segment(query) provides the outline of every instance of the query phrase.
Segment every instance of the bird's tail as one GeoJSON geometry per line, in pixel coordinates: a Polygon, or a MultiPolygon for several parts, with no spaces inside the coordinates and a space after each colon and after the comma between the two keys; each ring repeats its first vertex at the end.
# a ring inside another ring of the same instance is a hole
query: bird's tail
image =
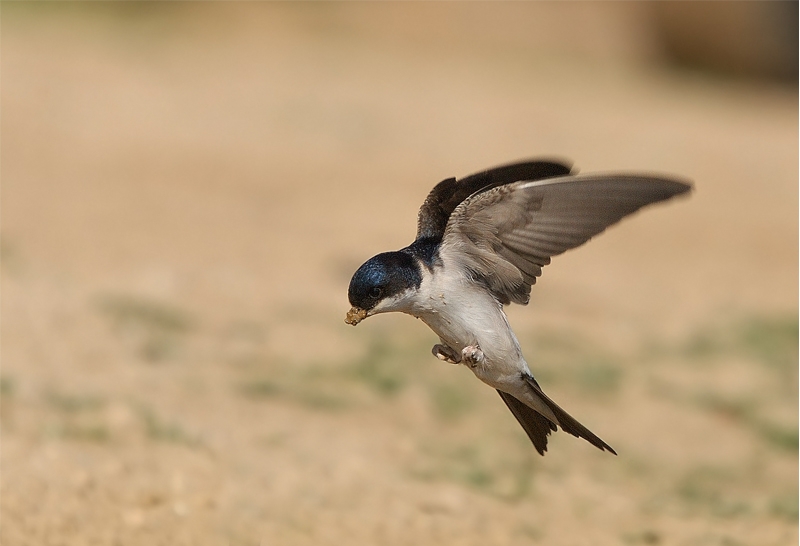
{"type": "Polygon", "coordinates": [[[571,416],[546,395],[532,376],[525,374],[524,378],[534,392],[547,406],[553,413],[559,423],[554,423],[510,394],[497,390],[501,397],[528,435],[537,451],[543,456],[547,448],[547,436],[553,431],[557,430],[556,424],[561,426],[562,430],[574,436],[584,439],[601,450],[617,454],[614,449],[571,416]]]}
{"type": "Polygon", "coordinates": [[[525,431],[540,455],[544,455],[547,450],[547,437],[552,431],[556,431],[557,427],[548,419],[536,411],[526,405],[511,395],[499,390],[497,392],[525,431]]]}

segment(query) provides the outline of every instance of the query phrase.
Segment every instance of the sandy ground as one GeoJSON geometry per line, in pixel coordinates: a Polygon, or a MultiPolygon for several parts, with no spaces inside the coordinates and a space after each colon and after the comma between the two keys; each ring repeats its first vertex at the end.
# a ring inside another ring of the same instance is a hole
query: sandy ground
{"type": "Polygon", "coordinates": [[[798,543],[797,300],[798,111],[796,90],[666,70],[651,63],[658,51],[641,26],[640,8],[618,4],[308,4],[92,4],[80,6],[2,4],[2,330],[0,539],[3,545],[518,544],[790,545],[798,543]],[[642,170],[680,174],[696,181],[692,198],[648,210],[547,267],[528,307],[508,310],[529,361],[546,391],[618,450],[616,458],[562,433],[553,437],[547,457],[539,458],[499,399],[465,370],[432,359],[433,335],[411,317],[376,317],[353,329],[343,323],[348,277],[370,255],[411,242],[417,209],[433,183],[511,160],[540,155],[572,158],[583,171],[642,170]]]}

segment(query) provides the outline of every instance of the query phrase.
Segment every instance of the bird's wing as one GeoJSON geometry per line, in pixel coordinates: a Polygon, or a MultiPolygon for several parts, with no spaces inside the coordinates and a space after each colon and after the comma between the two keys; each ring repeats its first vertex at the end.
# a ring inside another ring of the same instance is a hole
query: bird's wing
{"type": "Polygon", "coordinates": [[[689,184],[665,177],[630,175],[576,175],[533,181],[521,181],[495,187],[464,199],[454,210],[448,220],[439,253],[462,265],[471,277],[485,284],[500,302],[528,304],[531,286],[553,256],[580,245],[621,219],[646,205],[664,200],[686,192],[691,188],[689,184]]]}
{"type": "Polygon", "coordinates": [[[419,211],[418,220],[417,240],[431,239],[437,242],[441,240],[450,215],[462,201],[473,194],[499,186],[522,180],[537,180],[570,174],[570,165],[562,161],[540,160],[532,160],[509,164],[489,169],[460,179],[450,178],[439,183],[430,192],[419,211]]]}

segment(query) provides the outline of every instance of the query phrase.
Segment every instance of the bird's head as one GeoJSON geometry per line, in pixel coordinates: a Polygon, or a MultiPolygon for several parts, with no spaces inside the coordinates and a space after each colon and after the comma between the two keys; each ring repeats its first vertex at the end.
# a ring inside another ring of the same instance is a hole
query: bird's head
{"type": "Polygon", "coordinates": [[[345,320],[349,324],[356,325],[364,319],[375,314],[393,311],[409,311],[412,299],[422,280],[421,269],[416,259],[406,252],[386,252],[375,256],[363,264],[354,274],[349,285],[348,297],[352,307],[345,320]]]}

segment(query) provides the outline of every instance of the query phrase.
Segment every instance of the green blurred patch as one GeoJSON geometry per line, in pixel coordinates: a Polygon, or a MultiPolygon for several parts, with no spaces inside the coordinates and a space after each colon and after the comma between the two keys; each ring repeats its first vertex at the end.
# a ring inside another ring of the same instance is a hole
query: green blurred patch
{"type": "Polygon", "coordinates": [[[700,329],[685,342],[660,352],[654,359],[662,359],[670,365],[685,364],[681,374],[697,375],[697,380],[690,388],[685,380],[682,386],[671,382],[669,373],[658,381],[654,392],[682,404],[688,403],[749,429],[771,447],[790,452],[798,452],[798,422],[778,423],[770,416],[770,409],[796,407],[798,402],[798,322],[796,316],[752,316],[700,329]],[[749,366],[753,373],[752,389],[739,395],[726,394],[716,390],[716,382],[711,382],[717,373],[731,373],[723,370],[730,362],[734,358],[738,364],[749,366]]]}
{"type": "Polygon", "coordinates": [[[111,435],[107,427],[103,424],[87,424],[67,423],[54,428],[53,435],[68,440],[103,443],[110,440],[111,435]]]}
{"type": "Polygon", "coordinates": [[[240,383],[238,389],[243,395],[253,398],[267,398],[276,396],[282,394],[284,391],[281,386],[274,381],[269,379],[258,379],[240,383]]]}
{"type": "Polygon", "coordinates": [[[638,531],[638,532],[623,534],[622,539],[623,543],[634,545],[657,545],[662,543],[661,534],[655,530],[649,529],[638,531]]]}
{"type": "Polygon", "coordinates": [[[743,515],[751,512],[752,508],[748,500],[742,495],[737,495],[735,490],[741,479],[738,474],[730,470],[717,467],[699,466],[688,470],[678,481],[676,492],[678,497],[692,513],[702,511],[712,516],[724,518],[731,518],[743,515]]]}
{"type": "MultiPolygon", "coordinates": [[[[448,442],[446,438],[438,437],[439,443],[425,448],[423,457],[410,472],[411,476],[422,481],[447,481],[457,483],[475,491],[508,502],[516,502],[530,494],[532,489],[535,472],[535,461],[527,444],[521,449],[508,449],[507,445],[503,448],[504,441],[494,442],[495,438],[488,438],[493,443],[473,442],[466,444],[448,442]]],[[[482,437],[482,441],[487,441],[487,437],[482,437]]]]}
{"type": "Polygon", "coordinates": [[[726,396],[705,390],[698,393],[686,393],[675,387],[659,384],[652,392],[667,399],[675,401],[680,404],[689,404],[710,412],[724,419],[741,426],[746,427],[772,447],[790,452],[798,452],[798,431],[795,424],[782,424],[774,422],[762,415],[762,408],[766,399],[755,393],[746,398],[726,396]]]}
{"type": "Polygon", "coordinates": [[[0,266],[4,272],[12,274],[18,274],[22,272],[23,266],[22,258],[16,246],[10,242],[6,237],[0,237],[0,266]]]}
{"type": "Polygon", "coordinates": [[[100,308],[120,325],[132,325],[143,326],[150,329],[172,333],[186,333],[192,328],[192,322],[185,312],[167,304],[130,296],[105,296],[100,301],[100,308]]]}
{"type": "Polygon", "coordinates": [[[430,385],[428,390],[433,403],[434,410],[439,418],[448,421],[454,421],[468,413],[475,405],[475,399],[471,392],[462,385],[458,385],[444,382],[435,382],[430,385]]]}
{"type": "Polygon", "coordinates": [[[790,371],[796,375],[798,362],[798,319],[797,315],[777,317],[754,317],[744,320],[737,328],[738,345],[761,362],[784,371],[790,371]]]}
{"type": "Polygon", "coordinates": [[[488,490],[494,483],[496,479],[495,472],[480,455],[479,450],[473,446],[466,446],[458,449],[451,453],[449,458],[452,464],[452,468],[448,472],[452,478],[476,489],[481,490],[488,490]]]}
{"type": "Polygon", "coordinates": [[[363,406],[375,403],[367,394],[378,395],[379,400],[393,398],[409,384],[409,362],[413,357],[408,354],[408,349],[392,340],[377,339],[370,342],[363,357],[341,366],[332,367],[327,363],[282,366],[270,368],[268,377],[264,377],[264,371],[258,371],[255,375],[238,381],[235,388],[240,394],[253,399],[279,398],[294,401],[310,408],[329,410],[337,410],[359,405],[363,406]]]}
{"type": "Polygon", "coordinates": [[[6,397],[14,395],[16,388],[15,381],[13,377],[6,375],[0,375],[0,396],[6,397]]]}
{"type": "Polygon", "coordinates": [[[106,404],[106,400],[102,397],[92,394],[68,394],[51,391],[46,394],[46,400],[51,407],[62,412],[72,413],[101,410],[106,404]]]}
{"type": "Polygon", "coordinates": [[[789,494],[777,496],[772,499],[769,504],[769,511],[771,515],[784,519],[791,523],[797,524],[799,512],[798,505],[798,494],[795,492],[789,494]]]}
{"type": "Polygon", "coordinates": [[[695,397],[695,404],[703,408],[713,412],[729,420],[744,423],[748,423],[755,419],[756,403],[752,400],[748,400],[739,398],[735,399],[722,397],[721,396],[706,392],[695,397]]]}
{"type": "Polygon", "coordinates": [[[348,399],[336,393],[327,392],[320,390],[309,390],[298,393],[297,399],[301,404],[309,408],[329,411],[332,410],[341,410],[349,408],[351,404],[348,399]]]}
{"type": "Polygon", "coordinates": [[[775,447],[788,451],[798,452],[798,443],[800,439],[798,435],[798,429],[795,427],[783,426],[772,423],[761,421],[758,425],[758,429],[762,437],[775,447]]]}
{"type": "Polygon", "coordinates": [[[136,353],[147,362],[159,362],[175,356],[179,350],[183,337],[194,328],[194,323],[186,312],[169,304],[126,295],[112,295],[99,298],[98,306],[102,313],[110,319],[116,331],[135,339],[136,353]]]}
{"type": "Polygon", "coordinates": [[[523,523],[517,527],[516,532],[520,535],[525,539],[531,540],[539,542],[545,537],[544,532],[538,527],[533,526],[529,524],[523,523]]]}
{"type": "Polygon", "coordinates": [[[46,393],[44,398],[47,405],[59,415],[56,422],[48,425],[46,433],[50,436],[66,440],[102,443],[111,440],[111,434],[100,411],[106,407],[106,399],[100,395],[81,393],[82,394],[67,393],[51,390],[46,393]]]}
{"type": "Polygon", "coordinates": [[[379,338],[371,342],[364,357],[358,360],[349,366],[349,373],[379,394],[386,396],[392,396],[397,394],[407,385],[407,378],[404,372],[406,368],[401,361],[404,353],[399,347],[379,338]]]}
{"type": "Polygon", "coordinates": [[[341,380],[341,371],[328,369],[311,367],[295,368],[291,366],[271,369],[269,377],[264,377],[262,372],[238,381],[235,386],[235,390],[240,394],[253,400],[271,400],[278,399],[292,401],[309,408],[323,410],[340,410],[349,407],[351,395],[348,391],[346,383],[341,380]]]}
{"type": "Polygon", "coordinates": [[[522,343],[523,347],[528,347],[529,360],[536,379],[547,389],[546,385],[563,384],[565,388],[575,388],[588,395],[606,396],[616,394],[623,385],[625,374],[623,365],[625,359],[611,353],[604,347],[600,346],[575,332],[545,331],[536,334],[522,343]]]}
{"type": "Polygon", "coordinates": [[[271,434],[258,437],[258,444],[263,447],[269,448],[273,448],[280,447],[286,444],[289,440],[291,436],[288,432],[279,432],[271,434]]]}
{"type": "Polygon", "coordinates": [[[681,355],[694,360],[701,360],[713,357],[734,354],[745,354],[756,361],[782,371],[797,375],[798,351],[798,319],[796,315],[782,315],[780,316],[753,316],[740,319],[726,326],[712,326],[695,332],[678,350],[681,355]]]}
{"type": "Polygon", "coordinates": [[[578,386],[586,392],[602,394],[613,394],[617,392],[621,385],[623,377],[623,372],[621,368],[606,361],[600,360],[590,360],[579,363],[575,372],[575,378],[578,386]]]}
{"type": "Polygon", "coordinates": [[[330,410],[339,410],[347,408],[349,404],[347,393],[338,388],[336,384],[331,382],[331,376],[323,373],[313,373],[313,370],[296,373],[284,373],[271,378],[258,377],[239,381],[234,388],[242,395],[253,400],[278,399],[289,400],[313,409],[330,410]],[[324,377],[328,377],[327,382],[324,377]]]}
{"type": "Polygon", "coordinates": [[[189,433],[179,424],[165,420],[149,407],[140,404],[137,408],[137,413],[144,427],[146,436],[151,440],[159,442],[164,442],[180,444],[192,447],[199,447],[201,443],[198,437],[189,433]]]}
{"type": "Polygon", "coordinates": [[[783,450],[794,452],[798,452],[798,432],[795,426],[784,426],[767,420],[759,415],[757,406],[753,401],[727,400],[714,397],[707,397],[701,404],[709,409],[738,422],[748,427],[771,446],[783,450]]]}
{"type": "Polygon", "coordinates": [[[681,352],[683,356],[693,359],[703,359],[723,351],[725,346],[719,338],[718,334],[708,331],[702,331],[694,334],[681,348],[681,352]]]}

